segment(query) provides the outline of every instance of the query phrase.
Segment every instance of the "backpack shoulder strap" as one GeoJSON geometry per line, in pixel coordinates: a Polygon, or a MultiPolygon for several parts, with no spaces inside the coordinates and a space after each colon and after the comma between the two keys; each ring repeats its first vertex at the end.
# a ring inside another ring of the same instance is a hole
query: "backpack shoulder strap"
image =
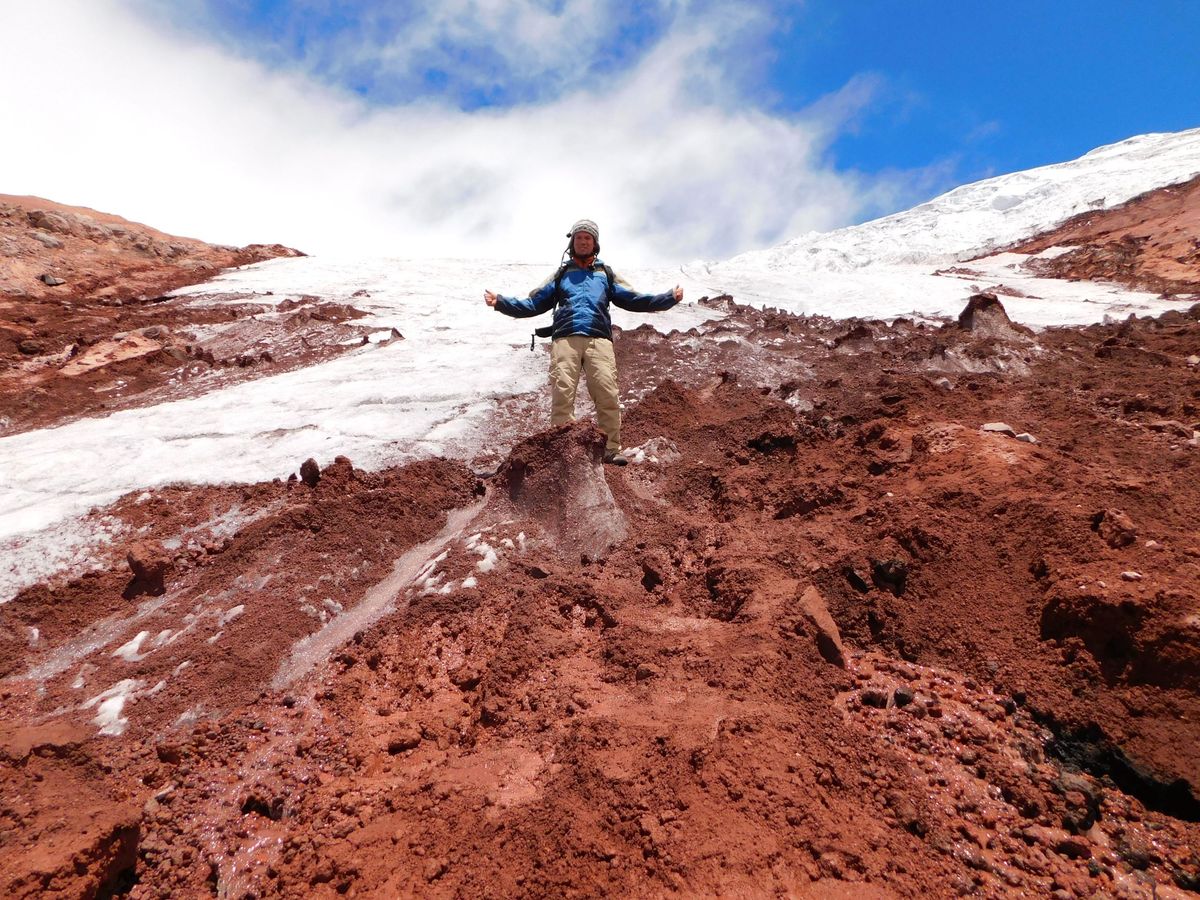
{"type": "Polygon", "coordinates": [[[615,276],[612,268],[606,264],[603,264],[603,268],[606,275],[609,295],[611,297],[614,291],[615,276]]]}
{"type": "Polygon", "coordinates": [[[565,262],[561,264],[554,277],[554,292],[553,294],[555,306],[558,305],[561,299],[561,282],[564,275],[570,265],[570,262],[565,262]]]}

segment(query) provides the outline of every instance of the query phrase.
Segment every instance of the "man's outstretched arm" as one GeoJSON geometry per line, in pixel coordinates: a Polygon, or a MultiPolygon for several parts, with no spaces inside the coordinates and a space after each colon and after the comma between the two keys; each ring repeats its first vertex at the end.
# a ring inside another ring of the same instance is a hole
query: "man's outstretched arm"
{"type": "Polygon", "coordinates": [[[681,287],[677,286],[672,290],[661,294],[654,295],[637,293],[620,277],[614,276],[614,281],[611,299],[613,304],[623,309],[634,312],[650,312],[663,311],[672,307],[682,300],[683,294],[681,287]]]}
{"type": "Polygon", "coordinates": [[[512,298],[497,294],[485,289],[484,296],[485,303],[496,310],[512,317],[520,318],[536,316],[546,312],[554,307],[554,280],[553,276],[523,299],[512,298]]]}

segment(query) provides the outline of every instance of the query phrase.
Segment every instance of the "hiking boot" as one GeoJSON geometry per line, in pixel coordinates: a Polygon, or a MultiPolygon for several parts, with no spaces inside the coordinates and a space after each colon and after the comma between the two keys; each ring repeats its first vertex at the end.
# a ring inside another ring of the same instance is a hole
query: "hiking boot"
{"type": "Polygon", "coordinates": [[[607,451],[604,455],[603,460],[605,463],[619,466],[624,466],[628,464],[628,459],[622,455],[619,451],[607,451]]]}

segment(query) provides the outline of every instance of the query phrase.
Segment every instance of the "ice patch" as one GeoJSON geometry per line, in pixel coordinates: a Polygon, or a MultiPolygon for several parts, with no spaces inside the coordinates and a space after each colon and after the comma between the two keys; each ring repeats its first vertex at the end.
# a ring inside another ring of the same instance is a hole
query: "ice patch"
{"type": "MultiPolygon", "coordinates": [[[[394,609],[399,595],[417,579],[419,572],[429,570],[429,555],[457,539],[484,507],[481,502],[472,507],[451,512],[442,531],[432,539],[412,548],[395,561],[390,575],[367,592],[363,599],[344,615],[339,616],[316,632],[298,641],[273,677],[272,688],[277,689],[287,686],[329,655],[338,646],[394,609]]],[[[449,552],[445,549],[437,559],[445,559],[449,552]]]]}
{"type": "Polygon", "coordinates": [[[1076,246],[1055,245],[1047,248],[1029,257],[1032,259],[1053,259],[1075,250],[1080,249],[1076,246]]]}
{"type": "Polygon", "coordinates": [[[463,581],[461,586],[465,589],[475,588],[478,584],[477,579],[473,576],[467,576],[463,581]]]}
{"type": "Polygon", "coordinates": [[[223,627],[229,622],[241,615],[244,611],[245,607],[243,604],[232,607],[220,616],[218,622],[219,627],[223,627]]]}
{"type": "Polygon", "coordinates": [[[149,631],[141,631],[136,636],[113,652],[112,656],[121,658],[128,662],[135,662],[144,659],[147,654],[139,654],[139,650],[143,642],[149,635],[149,631]]]}
{"type": "Polygon", "coordinates": [[[70,685],[74,689],[81,689],[85,686],[86,678],[98,668],[94,665],[89,663],[84,663],[70,685]]]}
{"type": "Polygon", "coordinates": [[[663,437],[654,437],[649,439],[640,446],[625,449],[621,451],[632,464],[671,464],[677,462],[682,456],[674,443],[663,437]]]}
{"type": "Polygon", "coordinates": [[[484,573],[492,571],[497,565],[499,560],[499,556],[495,549],[485,542],[480,542],[474,549],[482,558],[476,565],[477,570],[484,573]]]}
{"type": "Polygon", "coordinates": [[[127,703],[142,686],[143,682],[133,679],[125,679],[85,702],[81,708],[88,709],[98,705],[97,713],[92,722],[99,726],[99,735],[118,736],[124,733],[128,726],[128,720],[122,714],[127,703]]]}

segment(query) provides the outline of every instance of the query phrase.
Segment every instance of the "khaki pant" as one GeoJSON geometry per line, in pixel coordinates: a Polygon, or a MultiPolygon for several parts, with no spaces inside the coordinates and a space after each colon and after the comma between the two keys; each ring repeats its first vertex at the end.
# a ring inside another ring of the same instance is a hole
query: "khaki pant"
{"type": "Polygon", "coordinates": [[[615,356],[612,340],[576,335],[553,339],[551,348],[550,377],[552,396],[551,425],[560,425],[574,420],[575,401],[581,369],[586,378],[588,391],[595,405],[599,427],[607,436],[606,452],[620,451],[620,414],[615,356]]]}

